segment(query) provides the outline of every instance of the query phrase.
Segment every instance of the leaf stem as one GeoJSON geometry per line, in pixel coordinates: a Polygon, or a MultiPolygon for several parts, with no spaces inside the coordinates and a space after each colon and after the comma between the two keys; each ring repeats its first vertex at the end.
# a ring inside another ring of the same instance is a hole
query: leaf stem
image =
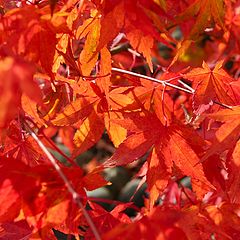
{"type": "Polygon", "coordinates": [[[81,198],[79,194],[77,193],[72,185],[66,176],[61,169],[56,160],[51,154],[42,142],[28,124],[25,121],[25,125],[26,129],[33,138],[34,139],[45,154],[57,172],[58,174],[62,179],[63,180],[68,191],[72,196],[72,197],[75,202],[79,207],[82,211],[84,216],[92,231],[96,240],[101,240],[100,234],[99,233],[96,227],[91,218],[84,207],[83,203],[81,202],[81,198]]]}
{"type": "Polygon", "coordinates": [[[186,89],[170,83],[168,81],[170,80],[161,80],[151,77],[147,76],[137,73],[129,71],[126,70],[113,67],[112,70],[112,71],[125,74],[141,78],[151,81],[155,82],[160,83],[164,86],[168,86],[174,88],[188,93],[193,94],[194,91],[189,89],[186,89]]]}

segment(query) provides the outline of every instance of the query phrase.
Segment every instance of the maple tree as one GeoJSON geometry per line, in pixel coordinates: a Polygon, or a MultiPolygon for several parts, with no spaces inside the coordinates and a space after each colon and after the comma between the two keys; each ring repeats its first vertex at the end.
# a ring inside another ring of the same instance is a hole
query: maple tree
{"type": "Polygon", "coordinates": [[[119,0],[0,0],[0,207],[0,239],[60,239],[56,231],[77,239],[156,239],[160,240],[181,239],[240,239],[240,71],[240,0],[119,0]],[[118,166],[126,167],[133,178],[141,179],[132,197],[146,183],[144,203],[139,209],[131,200],[128,202],[91,198],[89,192],[115,185],[106,176],[106,171],[118,166]],[[87,161],[78,160],[80,156],[99,143],[105,144],[111,153],[109,157],[97,158],[93,156],[87,161]],[[104,208],[99,201],[111,203],[111,209],[104,208]],[[133,217],[126,210],[130,208],[134,209],[133,217]],[[104,134],[108,136],[108,142],[102,138],[104,134]]]}

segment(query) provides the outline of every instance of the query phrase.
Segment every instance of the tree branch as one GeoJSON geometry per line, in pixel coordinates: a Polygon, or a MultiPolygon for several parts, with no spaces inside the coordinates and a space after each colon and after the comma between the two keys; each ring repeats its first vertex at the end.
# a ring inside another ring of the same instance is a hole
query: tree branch
{"type": "Polygon", "coordinates": [[[150,81],[159,83],[163,85],[163,86],[167,86],[186,92],[192,94],[194,93],[194,89],[191,89],[191,91],[189,86],[188,89],[180,87],[176,85],[169,83],[169,80],[174,80],[175,78],[170,79],[166,80],[161,80],[151,77],[147,76],[137,73],[136,73],[122,69],[117,68],[113,67],[112,70],[114,72],[116,72],[133,76],[145,79],[150,81]]]}

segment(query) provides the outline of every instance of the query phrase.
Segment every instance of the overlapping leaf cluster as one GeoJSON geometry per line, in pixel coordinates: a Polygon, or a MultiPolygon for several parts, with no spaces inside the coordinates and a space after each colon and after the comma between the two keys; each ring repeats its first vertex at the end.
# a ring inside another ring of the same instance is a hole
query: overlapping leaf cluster
{"type": "Polygon", "coordinates": [[[0,233],[1,239],[54,239],[53,228],[67,234],[93,239],[97,232],[104,239],[240,239],[240,196],[239,192],[240,148],[240,60],[240,0],[168,0],[119,0],[85,0],[20,0],[10,1],[0,0],[0,132],[1,136],[0,151],[0,233]],[[103,177],[104,169],[127,165],[133,162],[141,168],[139,175],[142,179],[141,183],[146,182],[148,195],[145,199],[145,205],[133,219],[123,212],[132,203],[118,204],[110,213],[87,198],[86,190],[93,190],[108,184],[103,177]],[[77,165],[75,159],[97,143],[105,131],[116,149],[112,157],[91,167],[83,169],[77,165]],[[80,197],[96,229],[89,227],[82,210],[78,208],[63,181],[49,161],[39,142],[50,150],[56,150],[65,157],[66,163],[59,162],[59,166],[80,197]],[[70,153],[69,157],[57,147],[56,142],[65,145],[70,153]],[[182,183],[184,179],[191,179],[189,188],[182,183]],[[38,136],[38,142],[31,136],[32,131],[38,136]],[[78,226],[85,226],[85,232],[78,226]]]}

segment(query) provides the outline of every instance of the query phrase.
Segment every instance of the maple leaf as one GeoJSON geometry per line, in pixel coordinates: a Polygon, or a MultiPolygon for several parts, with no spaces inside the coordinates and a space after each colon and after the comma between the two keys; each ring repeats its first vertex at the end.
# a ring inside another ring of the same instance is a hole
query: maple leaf
{"type": "MultiPolygon", "coordinates": [[[[77,230],[76,222],[80,222],[81,212],[72,201],[71,196],[65,189],[65,185],[61,178],[57,174],[55,170],[47,165],[39,165],[34,167],[30,167],[15,159],[11,158],[2,157],[0,168],[1,172],[0,181],[0,192],[5,192],[2,196],[0,201],[4,204],[1,209],[0,219],[11,222],[23,211],[24,216],[23,217],[33,229],[32,236],[37,238],[43,237],[48,235],[52,227],[64,224],[72,230],[75,225],[75,233],[77,230]],[[6,199],[9,198],[13,199],[6,204],[6,199]],[[71,212],[71,208],[75,208],[75,212],[71,212]],[[68,222],[68,219],[72,219],[72,222],[68,222]]],[[[80,167],[70,168],[63,167],[62,170],[66,176],[71,182],[78,193],[84,197],[86,196],[84,188],[86,187],[91,190],[101,185],[101,186],[107,183],[100,177],[99,172],[90,173],[92,180],[98,180],[94,188],[94,183],[89,184],[87,180],[90,176],[83,176],[83,171],[80,167]],[[79,179],[83,179],[83,182],[79,184],[79,179]]]]}
{"type": "Polygon", "coordinates": [[[12,55],[19,55],[29,62],[39,63],[45,71],[50,75],[52,74],[52,68],[57,41],[56,34],[59,32],[68,32],[67,27],[64,27],[64,18],[60,16],[56,16],[52,19],[49,13],[49,17],[44,10],[45,9],[39,10],[32,6],[26,6],[23,8],[17,8],[10,11],[1,18],[0,25],[0,31],[2,35],[1,43],[7,43],[4,50],[10,49],[12,55]]]}
{"type": "Polygon", "coordinates": [[[148,1],[140,1],[137,3],[130,1],[125,1],[126,15],[125,20],[125,24],[124,28],[126,33],[127,38],[134,49],[137,49],[145,58],[152,73],[153,71],[153,66],[151,56],[151,51],[154,45],[154,40],[159,40],[157,41],[162,42],[168,46],[171,47],[168,43],[165,38],[158,34],[158,31],[163,29],[161,23],[159,24],[160,21],[155,21],[153,14],[157,12],[160,16],[161,14],[164,20],[167,16],[157,4],[153,3],[151,4],[152,6],[149,5],[148,1]],[[160,24],[160,29],[156,29],[160,24]],[[134,11],[134,15],[130,14],[134,11]],[[150,22],[153,21],[155,25],[150,22]],[[153,8],[156,11],[152,11],[153,8]],[[141,28],[138,27],[141,26],[141,28]]]}
{"type": "Polygon", "coordinates": [[[101,19],[101,25],[99,41],[97,48],[97,51],[99,51],[110,42],[118,35],[122,28],[124,24],[125,12],[124,1],[119,1],[115,3],[109,3],[106,5],[106,9],[103,10],[103,16],[101,19]],[[111,31],[108,30],[111,29],[111,31]],[[110,5],[113,4],[112,6],[110,5]]]}
{"type": "Polygon", "coordinates": [[[24,109],[25,110],[27,115],[31,116],[31,118],[38,122],[40,126],[44,125],[52,119],[56,117],[56,114],[60,112],[62,108],[64,108],[69,102],[71,98],[71,96],[65,83],[59,83],[56,87],[52,88],[52,86],[46,80],[46,84],[45,84],[43,89],[42,90],[44,96],[43,97],[42,104],[32,104],[32,102],[27,99],[29,104],[31,104],[31,106],[25,106],[24,109]]]}
{"type": "Polygon", "coordinates": [[[239,211],[239,206],[236,204],[230,204],[227,202],[222,202],[219,206],[213,205],[206,206],[205,210],[206,212],[209,216],[208,217],[212,219],[217,227],[221,230],[217,232],[217,233],[216,237],[220,237],[222,239],[233,239],[240,234],[240,226],[239,228],[240,219],[238,215],[237,216],[237,211],[239,211]]]}
{"type": "Polygon", "coordinates": [[[183,41],[179,43],[178,42],[177,49],[176,53],[172,61],[169,66],[169,68],[173,65],[174,65],[175,62],[184,55],[187,50],[191,45],[192,41],[190,40],[185,40],[183,41]]]}
{"type": "Polygon", "coordinates": [[[1,91],[0,100],[0,127],[3,127],[16,116],[21,106],[21,96],[23,92],[29,97],[36,102],[41,102],[41,94],[37,84],[33,79],[33,75],[35,71],[35,69],[31,64],[17,58],[7,57],[0,61],[0,93],[1,91]]]}
{"type": "MultiPolygon", "coordinates": [[[[91,112],[95,109],[98,104],[103,106],[98,108],[107,109],[106,103],[107,104],[105,99],[104,101],[105,95],[109,99],[110,76],[108,76],[111,71],[111,56],[107,48],[104,47],[101,51],[100,70],[101,77],[96,79],[96,84],[90,82],[80,81],[78,83],[77,88],[75,91],[80,97],[66,105],[62,113],[57,115],[53,121],[53,124],[60,126],[67,126],[76,122],[80,120],[83,120],[89,116],[91,112]]],[[[86,49],[86,55],[87,53],[90,59],[93,53],[94,55],[94,51],[90,52],[89,53],[86,49]]],[[[89,65],[88,60],[84,60],[85,64],[89,65]]],[[[91,20],[89,26],[93,26],[91,20]]],[[[74,87],[73,83],[71,86],[74,87]]]]}
{"type": "Polygon", "coordinates": [[[165,161],[164,157],[164,153],[160,153],[160,149],[156,148],[154,148],[151,153],[148,159],[147,158],[148,166],[148,167],[146,179],[148,184],[148,188],[150,195],[149,204],[149,208],[152,209],[155,203],[158,198],[160,193],[162,193],[168,184],[171,176],[171,170],[172,164],[170,159],[165,161]]]}
{"type": "Polygon", "coordinates": [[[132,0],[93,0],[89,1],[69,0],[14,1],[0,0],[0,132],[1,136],[0,151],[0,238],[7,239],[31,238],[38,239],[55,239],[52,228],[67,234],[81,235],[94,240],[94,232],[99,233],[102,239],[200,239],[236,239],[240,235],[239,196],[240,106],[239,89],[239,81],[233,81],[239,77],[239,1],[223,0],[132,0]],[[37,143],[20,127],[23,119],[31,122],[35,130],[43,133],[46,147],[53,146],[55,140],[60,141],[69,148],[73,157],[93,146],[105,131],[117,149],[111,158],[98,168],[96,159],[89,163],[86,174],[77,166],[68,168],[58,163],[64,174],[79,195],[85,209],[87,199],[85,189],[92,190],[108,184],[101,175],[102,168],[128,164],[146,155],[146,161],[137,177],[143,177],[141,183],[146,181],[149,198],[145,198],[145,206],[131,219],[123,212],[132,203],[118,204],[112,211],[107,211],[94,203],[88,202],[86,209],[96,228],[92,227],[72,199],[63,181],[47,161],[37,143]],[[167,86],[135,77],[127,69],[148,75],[154,70],[153,75],[175,84],[180,84],[189,89],[185,82],[177,81],[182,77],[191,82],[194,89],[193,98],[167,86]],[[180,122],[192,116],[191,104],[195,113],[200,115],[209,109],[212,114],[200,116],[210,118],[211,131],[204,133],[206,120],[200,126],[187,120],[185,125],[180,122]],[[190,67],[199,64],[203,57],[207,63],[226,58],[225,71],[221,60],[212,67],[205,63],[185,74],[179,70],[187,59],[190,67]],[[165,73],[165,67],[174,65],[175,73],[165,73]],[[79,228],[87,223],[89,227],[84,234],[79,228]],[[213,102],[228,108],[218,111],[218,105],[211,106],[213,102]],[[117,67],[122,69],[123,74],[115,74],[117,67]],[[191,183],[184,184],[185,179],[190,179],[191,183]],[[176,46],[176,54],[170,52],[176,46]],[[159,195],[163,197],[158,205],[159,195]],[[150,69],[144,65],[145,60],[150,69]],[[177,59],[183,60],[180,65],[177,59]],[[184,54],[191,48],[188,55],[184,54]],[[205,140],[197,134],[202,134],[205,140]]]}
{"type": "Polygon", "coordinates": [[[100,33],[100,29],[101,27],[99,18],[97,16],[92,19],[87,19],[85,23],[81,26],[79,28],[77,34],[77,38],[81,38],[86,37],[86,41],[85,42],[84,47],[80,54],[79,61],[81,68],[83,74],[88,76],[91,72],[97,61],[98,57],[97,46],[99,41],[100,33]],[[90,24],[89,20],[91,20],[90,24]]]}
{"type": "Polygon", "coordinates": [[[173,65],[177,60],[179,58],[185,54],[185,53],[191,45],[192,42],[197,40],[200,38],[200,34],[206,30],[210,26],[211,20],[215,20],[213,21],[224,30],[226,31],[226,28],[224,24],[224,19],[225,9],[223,0],[197,0],[192,3],[188,5],[188,2],[185,10],[176,16],[176,21],[181,27],[182,33],[187,36],[178,44],[178,46],[176,54],[169,67],[173,65]],[[189,20],[189,26],[186,27],[186,20],[189,20]],[[196,18],[194,21],[191,19],[196,18]]]}
{"type": "Polygon", "coordinates": [[[75,147],[74,144],[72,140],[74,136],[75,131],[74,127],[66,126],[67,127],[63,127],[59,129],[58,136],[60,137],[62,142],[69,150],[71,152],[73,151],[75,147]]]}
{"type": "MultiPolygon", "coordinates": [[[[91,58],[93,62],[96,62],[96,56],[99,51],[116,37],[123,30],[126,34],[126,36],[133,48],[143,54],[146,59],[148,64],[151,71],[153,71],[153,67],[151,57],[151,50],[154,45],[154,39],[159,40],[170,46],[166,40],[158,34],[158,30],[159,25],[162,31],[163,30],[162,23],[157,17],[157,13],[166,17],[167,15],[159,6],[159,2],[158,4],[153,1],[151,3],[154,7],[154,12],[152,9],[153,7],[146,1],[139,1],[135,2],[123,0],[121,1],[108,3],[103,7],[99,5],[99,9],[102,9],[100,22],[94,25],[96,27],[90,27],[90,23],[86,28],[91,28],[96,30],[97,26],[100,27],[100,31],[95,33],[91,39],[95,42],[95,46],[92,44],[93,48],[90,47],[84,47],[85,50],[89,49],[90,54],[95,47],[95,54],[91,58]],[[108,31],[109,28],[112,31],[108,31]],[[154,23],[153,25],[152,20],[154,23]]],[[[86,33],[85,26],[91,21],[99,21],[95,19],[87,19],[85,23],[79,28],[78,32],[84,33],[82,35],[83,37],[86,33]]]]}
{"type": "Polygon", "coordinates": [[[22,238],[22,239],[29,238],[29,237],[31,234],[32,230],[29,226],[27,222],[24,220],[20,220],[13,223],[11,222],[7,222],[3,223],[0,225],[1,231],[0,237],[3,239],[7,239],[18,240],[22,238]]]}
{"type": "Polygon", "coordinates": [[[229,177],[227,183],[228,190],[228,194],[231,203],[238,204],[240,203],[240,197],[238,193],[240,177],[239,178],[240,160],[240,142],[239,139],[236,145],[232,154],[232,156],[228,164],[229,166],[229,177]]]}
{"type": "Polygon", "coordinates": [[[219,61],[215,66],[212,71],[209,66],[203,61],[202,68],[195,68],[188,73],[183,75],[183,77],[190,80],[193,82],[193,87],[195,91],[193,98],[193,106],[196,112],[202,113],[201,107],[204,107],[204,105],[209,105],[211,102],[216,101],[228,105],[234,105],[234,101],[231,95],[231,88],[229,84],[234,80],[223,70],[222,66],[223,62],[219,61]]]}
{"type": "MultiPolygon", "coordinates": [[[[116,226],[121,223],[130,223],[131,221],[129,217],[122,211],[126,210],[130,205],[131,207],[132,203],[121,204],[117,205],[114,209],[109,212],[107,211],[97,204],[92,202],[89,202],[91,209],[90,213],[93,220],[97,228],[101,235],[102,235],[112,229],[116,226]]],[[[84,237],[90,240],[91,239],[95,239],[91,231],[88,230],[84,235],[84,237]]]]}
{"type": "Polygon", "coordinates": [[[180,219],[179,220],[178,224],[188,237],[188,239],[209,239],[212,235],[217,236],[222,239],[228,239],[228,237],[224,231],[220,228],[219,229],[219,224],[214,221],[215,220],[215,216],[210,217],[206,212],[207,208],[213,208],[217,207],[214,205],[210,205],[209,203],[209,205],[202,207],[204,208],[199,208],[195,205],[190,206],[185,208],[182,208],[181,211],[182,214],[180,219]],[[188,223],[187,225],[185,224],[188,223]]]}
{"type": "Polygon", "coordinates": [[[220,192],[225,192],[226,190],[226,182],[222,173],[222,172],[226,170],[224,163],[218,154],[215,154],[211,156],[211,160],[203,162],[203,164],[204,172],[207,178],[216,188],[216,189],[220,195],[220,192]]]}
{"type": "Polygon", "coordinates": [[[200,209],[195,205],[188,206],[182,209],[178,209],[171,206],[158,206],[152,211],[141,218],[141,219],[129,224],[122,223],[118,225],[113,229],[107,233],[103,235],[103,239],[122,239],[122,238],[131,240],[133,235],[138,237],[140,239],[157,239],[161,240],[174,239],[208,239],[213,235],[223,239],[229,239],[236,234],[236,237],[239,231],[239,227],[233,223],[234,221],[239,222],[239,218],[234,210],[238,211],[238,207],[232,207],[225,203],[221,204],[220,209],[214,205],[208,205],[204,208],[200,209]],[[229,210],[231,214],[229,217],[230,222],[228,223],[227,211],[229,210]],[[219,213],[219,217],[215,215],[215,213],[219,213]],[[230,227],[232,222],[234,227],[230,227]],[[221,227],[222,227],[226,230],[224,232],[221,227]]]}
{"type": "Polygon", "coordinates": [[[2,183],[1,181],[0,191],[2,198],[1,196],[0,202],[4,208],[1,208],[0,215],[0,221],[2,222],[6,222],[10,219],[12,219],[16,218],[19,214],[19,210],[21,206],[20,200],[20,196],[19,195],[16,191],[12,185],[10,180],[9,179],[5,179],[2,183]]]}
{"type": "Polygon", "coordinates": [[[101,77],[96,80],[97,85],[100,87],[101,91],[105,94],[108,101],[109,101],[109,92],[111,83],[110,78],[111,71],[112,65],[111,53],[109,51],[105,46],[100,52],[101,59],[100,62],[100,69],[99,73],[101,77]]]}
{"type": "Polygon", "coordinates": [[[189,6],[178,16],[177,15],[177,19],[180,19],[183,23],[183,21],[187,21],[185,20],[190,17],[190,18],[197,15],[196,20],[192,28],[188,37],[189,39],[196,40],[196,39],[202,31],[203,32],[208,25],[210,20],[214,19],[215,23],[216,23],[224,29],[225,29],[224,22],[223,24],[224,16],[224,1],[222,0],[199,0],[195,1],[189,6]]]}
{"type": "Polygon", "coordinates": [[[228,150],[234,147],[239,138],[240,134],[239,135],[240,129],[240,122],[239,115],[240,107],[236,106],[231,109],[227,109],[221,110],[216,113],[210,114],[208,116],[213,119],[224,122],[216,131],[214,141],[213,139],[212,144],[205,154],[201,159],[201,163],[207,159],[211,156],[216,153],[221,153],[226,150],[228,150]]]}
{"type": "Polygon", "coordinates": [[[115,105],[118,110],[121,106],[126,107],[126,103],[132,104],[133,100],[130,98],[121,94],[125,89],[116,89],[116,91],[112,90],[108,95],[108,102],[103,94],[102,96],[80,98],[66,106],[63,112],[56,117],[52,122],[56,125],[69,125],[77,122],[77,127],[78,129],[74,136],[74,141],[76,148],[73,152],[74,157],[85,151],[96,143],[101,137],[103,133],[105,126],[108,133],[114,144],[118,145],[125,138],[126,134],[126,130],[115,124],[109,121],[110,117],[115,119],[121,117],[121,113],[108,112],[108,103],[114,109],[115,105]],[[86,102],[89,100],[91,102],[86,102]]]}
{"type": "Polygon", "coordinates": [[[123,141],[126,137],[127,133],[127,130],[118,125],[111,121],[113,119],[123,119],[123,115],[122,114],[118,112],[111,111],[109,112],[104,113],[104,120],[105,126],[108,132],[108,134],[113,143],[115,147],[118,147],[123,141]]]}
{"type": "MultiPolygon", "coordinates": [[[[124,109],[124,110],[129,111],[129,110],[134,111],[137,109],[144,109],[148,111],[149,111],[153,110],[163,125],[168,125],[171,123],[172,119],[173,111],[172,113],[173,107],[173,102],[171,98],[168,93],[168,89],[164,87],[160,84],[158,84],[151,82],[146,81],[143,79],[139,79],[141,83],[138,83],[136,87],[128,89],[130,90],[129,94],[134,101],[132,105],[130,100],[127,101],[126,96],[124,97],[126,100],[124,101],[128,104],[124,109]]],[[[161,78],[166,79],[171,78],[171,72],[170,74],[166,73],[161,76],[161,78]]],[[[113,91],[117,92],[116,89],[113,91]]],[[[119,95],[120,99],[121,95],[119,95]]],[[[124,104],[121,105],[124,106],[124,104]]]]}
{"type": "Polygon", "coordinates": [[[99,115],[93,110],[89,115],[82,123],[74,135],[74,143],[77,148],[73,151],[73,156],[77,156],[81,153],[87,150],[92,146],[98,141],[99,141],[104,131],[104,123],[102,119],[101,115],[99,115]]]}
{"type": "MultiPolygon", "coordinates": [[[[163,185],[159,186],[154,182],[148,184],[151,186],[160,190],[163,190],[167,183],[166,177],[170,177],[171,169],[174,163],[178,167],[183,174],[191,177],[194,190],[196,191],[199,198],[203,198],[204,194],[214,187],[209,183],[204,174],[202,166],[195,166],[200,160],[189,144],[189,135],[193,138],[197,138],[192,132],[191,136],[187,130],[185,134],[184,129],[173,125],[165,128],[155,115],[149,114],[142,117],[136,114],[131,114],[123,121],[118,119],[116,123],[132,132],[119,146],[114,155],[103,164],[104,167],[112,167],[118,165],[124,165],[133,162],[141,157],[152,147],[156,148],[157,153],[159,153],[158,159],[159,163],[157,164],[155,158],[149,158],[150,173],[154,175],[149,175],[149,179],[162,181],[163,185]],[[157,177],[157,171],[159,171],[162,166],[164,168],[160,171],[166,172],[162,180],[161,176],[157,177]],[[159,170],[154,170],[155,167],[159,170]]],[[[152,199],[156,199],[155,195],[152,199]]]]}
{"type": "Polygon", "coordinates": [[[44,155],[42,151],[32,137],[23,135],[23,131],[18,127],[20,127],[18,123],[14,121],[12,121],[9,125],[5,132],[2,133],[2,147],[1,151],[0,156],[4,156],[13,157],[20,161],[24,162],[27,165],[31,166],[35,166],[41,163],[46,165],[46,160],[44,155]]]}
{"type": "Polygon", "coordinates": [[[74,141],[76,148],[73,152],[73,158],[92,146],[100,139],[105,127],[108,132],[111,139],[117,147],[126,135],[126,130],[110,121],[111,118],[120,118],[122,114],[118,110],[127,109],[129,105],[133,104],[134,98],[128,95],[131,88],[123,87],[112,89],[111,86],[110,76],[108,75],[111,71],[111,56],[107,48],[105,46],[100,53],[101,58],[100,61],[100,73],[102,76],[96,79],[96,84],[87,82],[82,82],[87,87],[80,91],[76,92],[81,96],[74,101],[66,105],[62,113],[58,114],[54,120],[52,121],[54,125],[60,126],[73,124],[76,123],[78,129],[74,136],[74,141]]]}
{"type": "Polygon", "coordinates": [[[38,107],[37,108],[37,103],[30,98],[25,94],[23,93],[21,98],[21,102],[22,108],[26,115],[31,117],[32,121],[33,119],[35,123],[41,125],[39,126],[44,126],[45,124],[44,120],[39,116],[38,107]]]}
{"type": "MultiPolygon", "coordinates": [[[[140,239],[157,239],[161,240],[172,239],[179,239],[183,240],[190,239],[201,239],[200,237],[202,233],[194,227],[195,224],[199,224],[199,218],[197,215],[197,210],[189,208],[186,212],[172,208],[168,207],[162,207],[158,206],[148,215],[143,217],[139,220],[129,224],[124,224],[124,223],[117,225],[114,229],[103,235],[103,239],[123,239],[131,240],[133,235],[134,236],[140,239]],[[188,217],[188,225],[186,225],[186,222],[182,221],[183,217],[186,221],[188,217]]],[[[208,221],[206,220],[200,225],[204,226],[208,221]]]]}
{"type": "Polygon", "coordinates": [[[129,39],[130,43],[133,47],[133,48],[138,50],[141,54],[142,52],[144,56],[145,57],[151,71],[152,73],[153,71],[153,66],[151,58],[151,50],[153,47],[154,41],[152,37],[150,35],[146,36],[139,30],[135,30],[133,31],[132,31],[127,34],[127,38],[129,39]]]}
{"type": "Polygon", "coordinates": [[[226,32],[224,36],[227,41],[229,41],[227,48],[231,51],[236,51],[236,49],[240,49],[240,43],[238,39],[240,22],[240,16],[238,12],[239,2],[225,1],[226,6],[225,23],[228,31],[226,32]]]}
{"type": "Polygon", "coordinates": [[[94,104],[96,104],[97,101],[99,101],[98,97],[93,97],[95,96],[91,97],[79,98],[67,105],[62,113],[58,114],[52,122],[54,125],[59,126],[67,126],[71,125],[76,122],[80,120],[85,118],[92,112],[94,104]]]}

